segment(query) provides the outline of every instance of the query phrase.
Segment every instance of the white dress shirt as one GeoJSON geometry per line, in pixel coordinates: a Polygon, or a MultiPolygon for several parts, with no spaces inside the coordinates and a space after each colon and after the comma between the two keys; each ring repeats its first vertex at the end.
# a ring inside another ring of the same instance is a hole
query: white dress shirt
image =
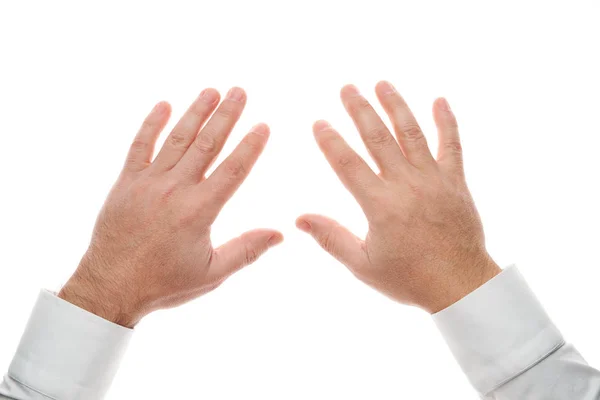
{"type": "MultiPolygon", "coordinates": [[[[461,300],[433,316],[435,322],[453,354],[475,389],[483,399],[504,400],[583,400],[600,399],[600,372],[590,367],[572,345],[567,344],[515,267],[511,266],[494,278],[461,300]]],[[[110,385],[133,331],[105,320],[60,299],[48,291],[42,291],[5,378],[0,387],[0,399],[49,400],[102,399],[110,385]]]]}

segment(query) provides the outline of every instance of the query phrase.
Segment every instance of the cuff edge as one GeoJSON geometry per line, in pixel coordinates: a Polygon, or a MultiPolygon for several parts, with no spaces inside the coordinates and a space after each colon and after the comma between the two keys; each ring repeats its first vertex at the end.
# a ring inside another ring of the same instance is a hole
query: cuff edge
{"type": "Polygon", "coordinates": [[[522,369],[517,373],[495,385],[495,386],[485,392],[480,393],[485,396],[493,392],[512,380],[525,373],[532,368],[543,361],[561,348],[566,344],[566,341],[563,339],[543,355],[538,358],[522,369]]]}

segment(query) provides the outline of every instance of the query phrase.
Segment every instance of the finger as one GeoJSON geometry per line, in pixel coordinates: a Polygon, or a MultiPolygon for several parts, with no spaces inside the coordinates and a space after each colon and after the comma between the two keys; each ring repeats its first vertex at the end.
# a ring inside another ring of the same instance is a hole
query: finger
{"type": "Polygon", "coordinates": [[[439,98],[434,102],[433,111],[434,120],[436,124],[438,132],[438,153],[437,157],[438,163],[441,167],[453,172],[463,175],[463,165],[462,148],[459,135],[458,125],[455,117],[446,99],[439,98]]]}
{"type": "Polygon", "coordinates": [[[319,147],[324,154],[327,160],[343,184],[354,196],[363,208],[367,206],[373,189],[381,186],[382,182],[366,163],[347,143],[338,132],[334,130],[328,122],[322,120],[316,122],[313,127],[314,135],[319,147]]]}
{"type": "Polygon", "coordinates": [[[233,151],[215,170],[201,185],[201,190],[213,196],[211,203],[214,207],[213,212],[215,217],[224,205],[235,192],[246,178],[262,152],[268,140],[269,134],[269,127],[265,124],[258,124],[247,134],[233,151]]]}
{"type": "Polygon", "coordinates": [[[197,99],[193,102],[185,113],[175,126],[165,142],[159,153],[154,161],[154,168],[164,171],[169,170],[174,167],[181,158],[197,135],[199,130],[209,117],[214,110],[219,100],[219,93],[214,89],[209,88],[201,92],[197,99]]]}
{"type": "Polygon", "coordinates": [[[433,165],[435,161],[428,147],[426,139],[413,114],[404,100],[392,85],[387,82],[383,81],[376,84],[376,92],[380,102],[391,120],[397,138],[403,153],[410,163],[418,167],[433,165]]]}
{"type": "Polygon", "coordinates": [[[176,168],[187,176],[195,180],[201,180],[206,171],[214,161],[222,149],[224,144],[241,114],[244,108],[246,100],[246,95],[243,89],[235,87],[228,92],[225,100],[221,104],[207,123],[195,139],[184,155],[176,168]]]}
{"type": "Polygon", "coordinates": [[[370,154],[383,174],[390,171],[397,170],[406,165],[406,161],[398,144],[383,121],[367,100],[362,96],[354,85],[348,85],[341,89],[341,99],[347,111],[353,120],[370,154]]]}
{"type": "Polygon", "coordinates": [[[166,102],[159,102],[153,109],[146,118],[135,137],[130,147],[126,160],[125,169],[133,171],[139,171],[146,168],[151,162],[154,149],[157,138],[169,119],[171,111],[170,105],[166,102]]]}
{"type": "Polygon", "coordinates": [[[300,217],[296,220],[296,226],[303,231],[312,235],[322,248],[348,267],[354,271],[368,264],[368,260],[367,255],[364,249],[364,241],[359,238],[337,222],[329,218],[319,215],[311,214],[307,214],[300,217]]]}
{"type": "Polygon", "coordinates": [[[253,263],[264,253],[270,248],[282,242],[284,236],[278,231],[266,229],[259,229],[247,232],[215,249],[213,255],[207,277],[209,282],[217,281],[221,281],[244,267],[253,263]]]}

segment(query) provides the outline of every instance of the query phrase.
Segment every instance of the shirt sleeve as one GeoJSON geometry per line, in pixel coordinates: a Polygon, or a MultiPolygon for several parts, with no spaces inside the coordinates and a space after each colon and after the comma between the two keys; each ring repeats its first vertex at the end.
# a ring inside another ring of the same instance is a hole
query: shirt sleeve
{"type": "Polygon", "coordinates": [[[49,291],[42,290],[30,318],[8,371],[0,385],[0,399],[5,398],[19,400],[69,400],[80,399],[93,400],[102,399],[110,386],[132,334],[133,330],[114,324],[59,298],[49,291]]]}
{"type": "Polygon", "coordinates": [[[483,399],[498,400],[542,400],[583,400],[600,399],[600,372],[590,367],[572,345],[567,344],[515,266],[510,266],[491,280],[453,305],[433,315],[434,321],[459,364],[471,383],[483,399]]]}

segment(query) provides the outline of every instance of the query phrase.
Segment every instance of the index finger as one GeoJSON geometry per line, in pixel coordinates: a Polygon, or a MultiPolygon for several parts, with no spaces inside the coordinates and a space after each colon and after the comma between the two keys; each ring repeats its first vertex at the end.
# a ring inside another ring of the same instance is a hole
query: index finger
{"type": "Polygon", "coordinates": [[[210,193],[214,207],[214,212],[215,216],[236,191],[246,178],[262,152],[268,140],[269,134],[269,127],[265,124],[257,124],[242,140],[233,151],[200,186],[204,192],[210,193]]]}
{"type": "Polygon", "coordinates": [[[370,194],[373,188],[381,186],[382,182],[370,167],[366,163],[331,126],[327,121],[317,121],[313,127],[315,138],[321,150],[324,154],[328,162],[344,185],[353,195],[359,203],[363,209],[369,204],[370,194]]]}

